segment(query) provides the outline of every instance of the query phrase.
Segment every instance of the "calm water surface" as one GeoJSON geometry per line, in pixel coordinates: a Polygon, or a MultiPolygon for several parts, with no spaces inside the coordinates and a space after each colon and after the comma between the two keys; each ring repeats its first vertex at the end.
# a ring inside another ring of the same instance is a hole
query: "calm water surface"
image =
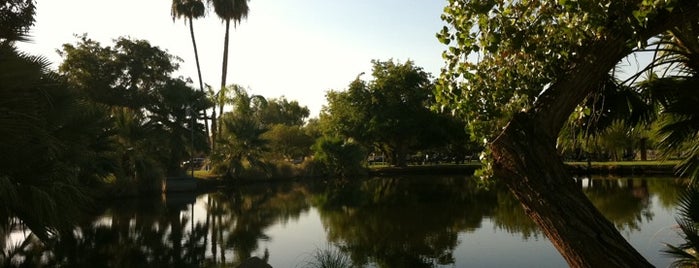
{"type": "MultiPolygon", "coordinates": [[[[255,256],[265,259],[274,267],[303,267],[313,260],[313,254],[319,250],[333,249],[351,259],[353,263],[366,267],[565,267],[566,263],[541,232],[524,214],[522,209],[509,193],[497,187],[487,190],[476,187],[473,179],[461,177],[429,177],[384,178],[344,183],[304,183],[262,184],[199,195],[177,194],[155,199],[122,200],[106,207],[98,216],[90,217],[75,232],[74,237],[64,239],[49,249],[26,252],[24,259],[41,257],[44,262],[69,266],[121,267],[150,265],[154,267],[235,266],[243,260],[255,256]]],[[[609,179],[579,181],[590,199],[617,227],[624,236],[650,261],[658,267],[667,267],[672,260],[660,253],[666,243],[676,244],[680,241],[676,233],[674,217],[674,203],[683,186],[673,178],[609,179]]],[[[6,249],[23,240],[23,232],[15,231],[6,243],[6,249]]]]}

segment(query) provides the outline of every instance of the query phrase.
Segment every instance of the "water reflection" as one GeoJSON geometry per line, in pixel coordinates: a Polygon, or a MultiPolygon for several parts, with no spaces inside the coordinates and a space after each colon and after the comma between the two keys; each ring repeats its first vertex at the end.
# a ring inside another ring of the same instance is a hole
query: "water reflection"
{"type": "Polygon", "coordinates": [[[328,230],[328,240],[339,245],[344,252],[348,253],[355,264],[363,265],[372,262],[381,267],[430,267],[434,264],[450,264],[454,262],[453,252],[458,243],[457,239],[459,232],[472,231],[480,227],[483,216],[492,212],[498,201],[493,194],[474,187],[472,180],[452,178],[435,181],[431,178],[406,180],[402,179],[383,179],[364,181],[326,190],[317,204],[323,224],[328,230]]]}
{"type": "Polygon", "coordinates": [[[620,231],[639,231],[639,225],[643,222],[652,220],[654,215],[649,206],[650,200],[650,196],[648,191],[647,180],[637,180],[629,179],[613,180],[610,179],[606,180],[592,180],[592,187],[587,187],[585,193],[595,206],[609,219],[613,222],[620,231]]]}
{"type": "MultiPolygon", "coordinates": [[[[31,236],[23,235],[21,228],[0,231],[1,242],[0,261],[7,266],[125,267],[151,265],[155,267],[203,267],[222,266],[235,267],[248,258],[255,256],[278,267],[299,267],[304,262],[298,258],[274,261],[281,252],[269,250],[277,242],[270,229],[299,222],[308,217],[317,217],[323,226],[314,233],[323,235],[328,243],[336,247],[357,265],[381,267],[435,267],[445,265],[469,265],[459,262],[461,251],[477,252],[477,248],[463,249],[461,239],[476,235],[486,222],[498,231],[512,234],[512,240],[543,240],[543,234],[524,213],[518,202],[507,192],[497,187],[487,190],[477,188],[473,179],[458,177],[414,177],[410,178],[386,178],[340,183],[312,183],[263,184],[200,195],[172,195],[162,198],[119,200],[106,206],[92,217],[87,217],[73,233],[44,245],[31,236]]],[[[643,230],[645,223],[653,221],[658,213],[656,207],[670,209],[683,186],[672,178],[658,179],[626,179],[580,180],[580,185],[591,200],[623,233],[655,232],[658,230],[643,230]]],[[[299,252],[296,256],[311,252],[319,247],[298,241],[281,250],[299,252]]]]}

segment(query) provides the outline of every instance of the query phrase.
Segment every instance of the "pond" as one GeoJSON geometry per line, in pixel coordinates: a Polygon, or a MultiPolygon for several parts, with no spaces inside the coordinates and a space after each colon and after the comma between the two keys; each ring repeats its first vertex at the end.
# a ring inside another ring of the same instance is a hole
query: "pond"
{"type": "MultiPolygon", "coordinates": [[[[65,237],[51,246],[41,247],[24,239],[27,234],[17,229],[5,238],[5,252],[15,252],[13,261],[36,262],[51,265],[109,267],[186,267],[235,266],[243,260],[255,256],[266,260],[274,267],[304,267],[312,264],[320,252],[330,252],[365,267],[565,267],[566,263],[508,192],[495,185],[488,190],[478,187],[474,178],[422,176],[420,177],[380,178],[342,183],[334,182],[258,184],[204,194],[171,194],[160,198],[120,200],[104,207],[96,216],[88,217],[74,232],[74,237],[65,237]]],[[[617,227],[625,238],[657,267],[666,267],[673,260],[663,255],[664,243],[676,244],[680,243],[675,222],[674,203],[684,187],[678,180],[671,178],[608,178],[591,180],[579,179],[580,185],[591,200],[617,227]]]]}

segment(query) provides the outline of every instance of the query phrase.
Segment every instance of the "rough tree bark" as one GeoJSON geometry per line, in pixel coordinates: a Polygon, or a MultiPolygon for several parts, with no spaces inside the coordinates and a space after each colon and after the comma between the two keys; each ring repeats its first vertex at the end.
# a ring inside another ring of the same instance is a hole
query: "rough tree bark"
{"type": "MultiPolygon", "coordinates": [[[[610,34],[608,38],[600,39],[589,45],[565,75],[552,85],[540,96],[532,109],[515,116],[497,138],[490,145],[493,156],[493,169],[495,177],[506,184],[509,189],[522,204],[526,212],[540,227],[571,267],[653,267],[620,234],[613,224],[598,211],[575,183],[558,154],[555,147],[557,135],[569,116],[577,105],[589,94],[600,79],[631,51],[629,44],[634,43],[631,36],[610,34]]],[[[688,20],[696,20],[699,7],[696,3],[686,3],[685,8],[672,11],[676,13],[660,17],[640,36],[649,38],[672,27],[688,20]]]]}

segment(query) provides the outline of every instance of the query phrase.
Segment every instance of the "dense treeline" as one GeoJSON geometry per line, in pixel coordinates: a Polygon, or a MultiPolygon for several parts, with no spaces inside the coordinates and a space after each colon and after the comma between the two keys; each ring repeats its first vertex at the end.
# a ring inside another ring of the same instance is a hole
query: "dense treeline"
{"type": "Polygon", "coordinates": [[[160,192],[165,177],[186,175],[186,169],[198,163],[187,163],[194,158],[204,158],[202,167],[212,167],[211,172],[225,179],[271,177],[356,175],[362,173],[369,153],[382,154],[394,165],[405,166],[409,155],[423,151],[465,154],[467,140],[462,123],[447,115],[430,109],[434,103],[432,77],[411,62],[375,61],[372,81],[354,80],[347,91],[328,92],[329,103],[319,119],[309,119],[309,109],[295,101],[284,98],[266,98],[238,85],[227,85],[216,91],[192,88],[190,79],[173,76],[182,62],[179,58],[145,40],[120,37],[104,45],[85,35],[77,35],[74,43],[65,43],[58,52],[63,59],[57,70],[49,69],[50,63],[40,56],[29,55],[16,49],[15,43],[25,41],[25,34],[34,21],[34,1],[20,1],[2,5],[3,30],[0,37],[1,115],[0,165],[1,217],[6,228],[10,219],[18,218],[43,239],[60,230],[69,230],[72,215],[83,210],[95,196],[130,195],[160,192]]]}

